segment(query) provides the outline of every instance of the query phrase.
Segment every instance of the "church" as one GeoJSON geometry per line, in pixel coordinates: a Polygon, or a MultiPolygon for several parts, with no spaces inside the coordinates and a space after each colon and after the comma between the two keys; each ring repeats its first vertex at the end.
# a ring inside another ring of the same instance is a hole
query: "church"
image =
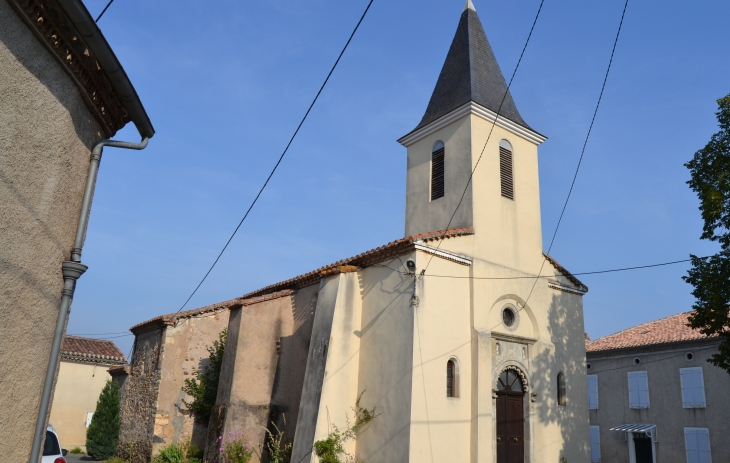
{"type": "MultiPolygon", "coordinates": [[[[405,237],[361,254],[259,290],[227,303],[227,340],[216,403],[207,429],[207,461],[216,461],[217,437],[241,430],[254,445],[262,442],[273,423],[293,441],[292,462],[316,462],[313,443],[326,438],[335,425],[341,431],[351,425],[356,400],[366,409],[375,409],[375,418],[344,443],[344,450],[366,462],[575,463],[589,461],[588,406],[582,297],[589,289],[543,250],[538,169],[538,146],[547,139],[524,121],[512,97],[471,0],[462,12],[454,38],[422,120],[398,142],[406,148],[407,174],[405,237]]],[[[182,343],[159,339],[158,359],[173,355],[182,343]]],[[[163,324],[184,328],[184,314],[163,324]]],[[[134,328],[141,334],[145,323],[134,328]]]]}

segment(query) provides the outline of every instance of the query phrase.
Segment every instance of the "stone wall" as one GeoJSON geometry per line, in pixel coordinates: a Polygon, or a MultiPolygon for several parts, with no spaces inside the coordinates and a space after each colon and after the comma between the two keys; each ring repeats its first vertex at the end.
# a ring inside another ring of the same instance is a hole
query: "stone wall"
{"type": "Polygon", "coordinates": [[[187,412],[183,402],[192,400],[182,390],[185,379],[192,378],[196,369],[204,372],[209,363],[209,353],[207,349],[219,338],[219,334],[228,327],[229,311],[225,306],[215,311],[181,319],[166,329],[164,354],[161,364],[161,376],[157,401],[157,409],[155,415],[153,445],[153,456],[161,448],[173,442],[182,442],[189,439],[201,450],[205,449],[205,445],[208,423],[197,420],[187,412]]]}
{"type": "Polygon", "coordinates": [[[161,358],[164,354],[165,326],[137,335],[135,342],[134,351],[129,368],[129,373],[123,383],[120,414],[121,424],[118,447],[118,455],[132,463],[146,463],[150,461],[152,456],[158,393],[161,375],[161,358]]]}

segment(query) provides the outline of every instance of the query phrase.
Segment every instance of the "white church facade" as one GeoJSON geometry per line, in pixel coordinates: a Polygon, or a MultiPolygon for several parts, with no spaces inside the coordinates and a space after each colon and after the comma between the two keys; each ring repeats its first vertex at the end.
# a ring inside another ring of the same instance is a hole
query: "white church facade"
{"type": "MultiPolygon", "coordinates": [[[[228,336],[216,405],[209,424],[207,461],[215,461],[215,437],[239,429],[256,442],[263,442],[272,421],[294,438],[292,462],[317,462],[312,450],[314,442],[326,438],[333,424],[343,430],[360,393],[363,407],[376,409],[377,417],[343,445],[346,451],[370,463],[472,462],[477,463],[579,463],[590,461],[582,297],[588,288],[543,251],[538,170],[538,147],[546,138],[528,126],[519,114],[473,6],[468,1],[422,121],[399,141],[408,151],[405,238],[244,296],[229,308],[228,336]]],[[[167,356],[176,347],[161,341],[167,356]]]]}

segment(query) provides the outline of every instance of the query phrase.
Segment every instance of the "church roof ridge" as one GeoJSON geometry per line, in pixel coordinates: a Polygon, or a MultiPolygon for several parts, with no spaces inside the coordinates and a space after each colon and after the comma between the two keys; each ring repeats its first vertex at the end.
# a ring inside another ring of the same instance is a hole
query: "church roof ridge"
{"type": "Polygon", "coordinates": [[[522,118],[510,93],[506,82],[471,0],[467,0],[464,10],[461,15],[457,29],[422,120],[412,132],[417,130],[442,117],[470,101],[474,102],[527,129],[533,130],[522,118]]]}

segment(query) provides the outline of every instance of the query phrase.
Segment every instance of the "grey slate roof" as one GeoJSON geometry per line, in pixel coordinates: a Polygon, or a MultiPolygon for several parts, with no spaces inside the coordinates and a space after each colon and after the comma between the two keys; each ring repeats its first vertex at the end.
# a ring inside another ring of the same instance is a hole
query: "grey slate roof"
{"type": "Polygon", "coordinates": [[[425,113],[416,130],[445,115],[470,101],[478,104],[521,126],[532,130],[524,121],[520,115],[508,88],[478,16],[473,8],[467,7],[462,13],[457,30],[425,113]]]}

